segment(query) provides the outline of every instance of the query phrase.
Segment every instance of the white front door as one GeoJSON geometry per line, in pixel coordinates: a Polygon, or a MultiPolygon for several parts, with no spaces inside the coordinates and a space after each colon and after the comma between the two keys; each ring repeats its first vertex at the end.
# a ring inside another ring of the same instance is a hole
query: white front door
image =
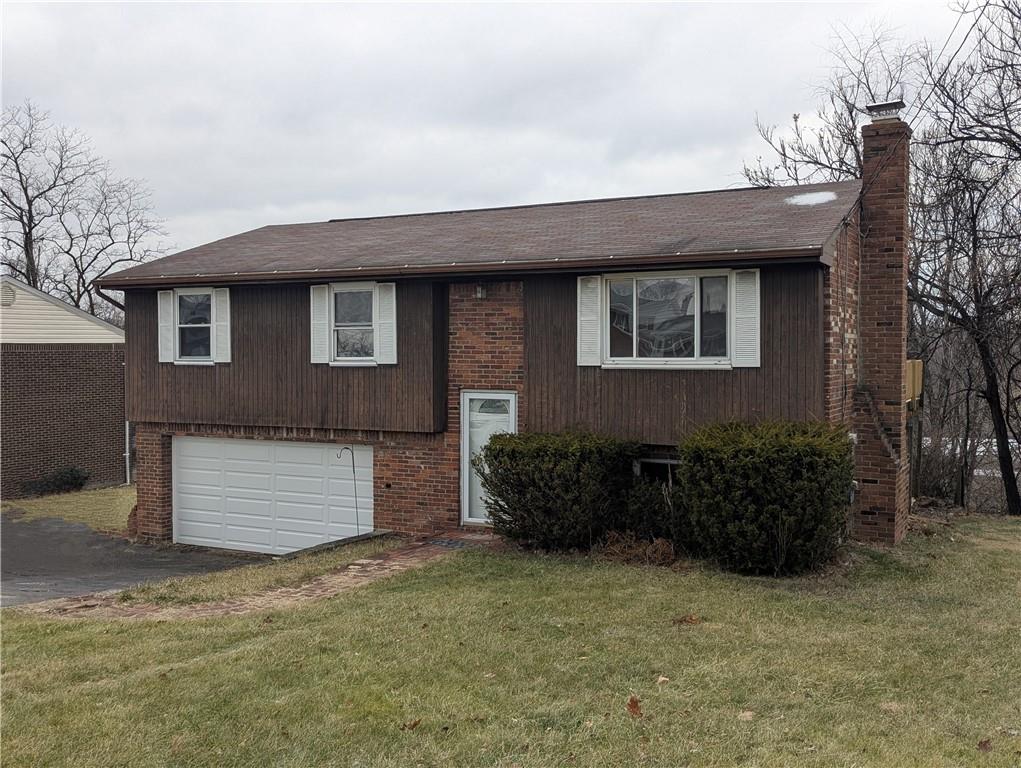
{"type": "Polygon", "coordinates": [[[471,460],[488,442],[491,436],[497,433],[516,433],[516,394],[503,392],[463,391],[461,395],[461,477],[462,483],[461,504],[463,521],[485,523],[489,520],[486,508],[486,497],[477,474],[471,465],[471,460]]]}

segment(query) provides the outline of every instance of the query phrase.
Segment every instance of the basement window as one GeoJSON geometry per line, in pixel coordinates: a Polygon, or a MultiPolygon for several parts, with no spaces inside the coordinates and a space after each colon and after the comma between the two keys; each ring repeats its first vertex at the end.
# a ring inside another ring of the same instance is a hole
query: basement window
{"type": "Polygon", "coordinates": [[[649,457],[635,461],[635,473],[641,477],[665,485],[669,488],[673,487],[677,467],[679,463],[676,459],[649,457]]]}

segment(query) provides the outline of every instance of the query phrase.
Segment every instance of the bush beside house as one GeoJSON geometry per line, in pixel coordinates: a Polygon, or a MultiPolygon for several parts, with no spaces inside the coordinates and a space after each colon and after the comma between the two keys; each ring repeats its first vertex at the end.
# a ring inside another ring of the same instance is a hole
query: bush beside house
{"type": "Polygon", "coordinates": [[[550,550],[589,550],[611,533],[626,534],[640,540],[669,539],[676,550],[717,562],[722,568],[749,573],[791,574],[828,563],[844,537],[853,467],[851,444],[845,429],[821,423],[714,424],[697,431],[679,445],[679,461],[673,491],[634,474],[633,467],[642,450],[637,444],[589,434],[519,434],[494,436],[474,461],[489,497],[489,509],[495,532],[512,540],[550,550]]]}
{"type": "Polygon", "coordinates": [[[549,434],[495,434],[473,462],[489,498],[488,511],[495,532],[511,540],[551,550],[589,549],[617,526],[634,480],[632,467],[641,450],[639,444],[596,435],[573,433],[549,434]]]}

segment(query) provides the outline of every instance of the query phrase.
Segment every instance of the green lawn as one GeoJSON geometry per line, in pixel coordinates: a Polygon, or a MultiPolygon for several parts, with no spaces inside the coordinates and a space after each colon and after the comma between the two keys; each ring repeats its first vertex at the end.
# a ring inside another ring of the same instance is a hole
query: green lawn
{"type": "Polygon", "coordinates": [[[861,766],[1018,765],[1021,753],[1021,520],[970,518],[929,535],[916,534],[897,551],[855,547],[848,565],[829,575],[795,580],[750,579],[699,569],[682,573],[580,559],[469,551],[322,602],[282,613],[195,622],[50,621],[3,612],[3,766],[269,766],[357,765],[370,766],[861,766]],[[627,701],[635,695],[642,717],[629,715],[627,701]]]}
{"type": "Polygon", "coordinates": [[[122,531],[126,529],[129,514],[136,501],[135,486],[117,486],[107,488],[52,495],[4,502],[2,508],[15,522],[19,519],[26,520],[47,517],[56,517],[85,524],[97,530],[112,531],[122,531]]]}

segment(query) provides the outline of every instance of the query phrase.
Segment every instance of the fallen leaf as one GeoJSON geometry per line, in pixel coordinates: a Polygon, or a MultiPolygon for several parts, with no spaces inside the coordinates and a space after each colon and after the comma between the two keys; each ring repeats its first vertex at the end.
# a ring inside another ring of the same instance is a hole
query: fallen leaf
{"type": "Polygon", "coordinates": [[[639,699],[636,695],[631,694],[627,702],[627,710],[630,715],[635,718],[639,718],[643,717],[639,699]]]}
{"type": "Polygon", "coordinates": [[[663,684],[666,683],[670,681],[670,678],[667,677],[663,675],[659,675],[656,681],[658,685],[659,684],[663,684]]]}
{"type": "Polygon", "coordinates": [[[755,712],[751,710],[744,710],[738,715],[738,719],[744,721],[749,721],[753,720],[755,716],[755,712]]]}
{"type": "Polygon", "coordinates": [[[993,748],[990,739],[984,739],[978,742],[978,750],[981,752],[991,752],[993,748]]]}
{"type": "Polygon", "coordinates": [[[417,719],[402,724],[400,727],[401,730],[405,730],[412,731],[417,728],[420,724],[422,719],[418,717],[417,719]]]}
{"type": "Polygon", "coordinates": [[[672,624],[676,626],[681,625],[695,625],[703,623],[701,617],[695,614],[688,614],[676,617],[672,620],[672,624]]]}

